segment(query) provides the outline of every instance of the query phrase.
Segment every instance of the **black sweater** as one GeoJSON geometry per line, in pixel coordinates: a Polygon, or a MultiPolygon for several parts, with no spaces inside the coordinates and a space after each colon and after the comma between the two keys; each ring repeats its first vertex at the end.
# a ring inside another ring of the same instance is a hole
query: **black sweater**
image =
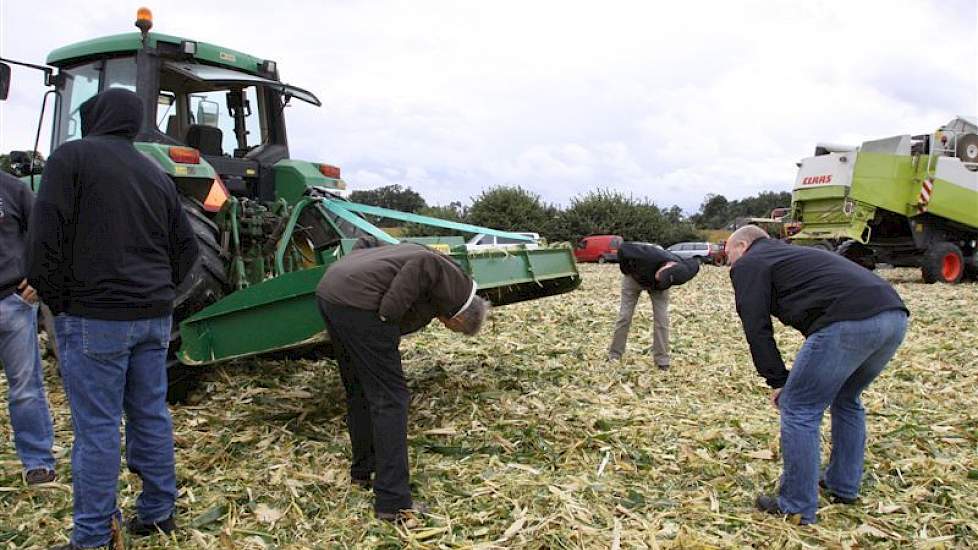
{"type": "Polygon", "coordinates": [[[25,277],[25,262],[24,257],[26,253],[28,226],[34,200],[32,191],[20,180],[4,172],[0,172],[0,299],[5,298],[14,292],[25,277]]]}
{"type": "Polygon", "coordinates": [[[619,268],[622,273],[631,277],[642,287],[648,289],[654,289],[657,283],[655,276],[657,271],[668,262],[682,262],[683,259],[668,251],[646,243],[626,242],[620,246],[618,252],[619,268]]]}
{"type": "Polygon", "coordinates": [[[773,239],[762,239],[754,242],[731,269],[730,274],[734,286],[737,311],[741,319],[755,367],[773,389],[783,387],[789,376],[773,336],[772,315],[807,336],[836,321],[866,319],[884,311],[901,309],[909,313],[900,297],[890,284],[864,268],[836,254],[826,251],[787,244],[773,239]]]}
{"type": "Polygon", "coordinates": [[[173,182],[155,163],[136,150],[132,142],[142,120],[142,104],[136,95],[126,90],[112,88],[83,103],[80,110],[83,139],[66,143],[54,151],[46,164],[32,219],[28,280],[54,312],[107,320],[131,320],[158,317],[171,313],[176,286],[190,270],[199,251],[173,182]]]}

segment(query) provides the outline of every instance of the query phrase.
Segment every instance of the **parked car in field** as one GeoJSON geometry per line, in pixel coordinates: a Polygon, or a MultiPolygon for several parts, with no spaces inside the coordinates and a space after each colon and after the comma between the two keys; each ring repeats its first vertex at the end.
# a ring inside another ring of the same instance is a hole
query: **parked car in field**
{"type": "Polygon", "coordinates": [[[596,262],[600,263],[613,262],[617,262],[617,255],[618,249],[624,240],[621,236],[613,235],[594,235],[585,237],[578,241],[574,251],[575,259],[579,262],[596,262]]]}
{"type": "Polygon", "coordinates": [[[518,234],[533,238],[533,242],[529,242],[515,239],[480,233],[471,238],[466,244],[466,250],[473,251],[483,250],[497,248],[511,248],[521,245],[525,245],[527,249],[534,249],[539,248],[540,242],[540,237],[538,233],[532,232],[517,232],[518,234]]]}
{"type": "Polygon", "coordinates": [[[701,262],[720,266],[723,262],[723,248],[718,244],[706,242],[684,242],[671,245],[667,250],[682,258],[698,258],[701,262]]]}

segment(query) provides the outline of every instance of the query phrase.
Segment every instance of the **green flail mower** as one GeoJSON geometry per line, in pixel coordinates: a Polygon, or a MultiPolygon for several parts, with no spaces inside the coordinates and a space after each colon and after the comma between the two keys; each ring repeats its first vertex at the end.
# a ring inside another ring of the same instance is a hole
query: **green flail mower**
{"type": "MultiPolygon", "coordinates": [[[[140,32],[102,37],[55,49],[43,66],[8,60],[0,65],[0,99],[6,99],[12,63],[41,70],[54,98],[51,149],[80,136],[79,106],[95,94],[112,86],[133,89],[144,101],[145,119],[135,146],[173,178],[196,234],[202,254],[194,269],[177,290],[170,366],[170,400],[182,399],[202,365],[284,351],[328,350],[324,328],[315,304],[314,288],[331,263],[349,252],[357,239],[368,235],[387,243],[400,242],[367,220],[381,218],[457,231],[460,236],[401,238],[434,246],[447,254],[479,283],[479,293],[497,306],[569,292],[579,286],[581,279],[569,246],[467,252],[461,233],[481,233],[523,241],[531,240],[523,235],[349,202],[341,196],[346,186],[336,166],[290,158],[283,110],[293,99],[320,106],[315,94],[280,81],[276,62],[202,42],[149,32],[151,16],[141,8],[136,24],[140,32]]],[[[23,178],[36,189],[40,181],[32,166],[23,178]]]]}

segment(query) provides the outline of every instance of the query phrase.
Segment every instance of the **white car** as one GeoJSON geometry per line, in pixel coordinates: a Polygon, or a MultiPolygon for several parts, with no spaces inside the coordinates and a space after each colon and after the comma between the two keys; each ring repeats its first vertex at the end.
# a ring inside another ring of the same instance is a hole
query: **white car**
{"type": "Polygon", "coordinates": [[[513,248],[521,245],[525,245],[527,249],[534,249],[539,248],[540,238],[539,233],[527,232],[517,232],[518,234],[533,238],[532,242],[503,237],[498,237],[494,235],[482,234],[477,234],[466,243],[466,250],[473,251],[504,248],[513,248]]]}

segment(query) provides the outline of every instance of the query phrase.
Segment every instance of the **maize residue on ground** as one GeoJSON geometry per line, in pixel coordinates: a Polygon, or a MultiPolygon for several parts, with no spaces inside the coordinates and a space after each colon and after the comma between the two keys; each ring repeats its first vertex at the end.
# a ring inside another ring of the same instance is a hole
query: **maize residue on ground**
{"type": "MultiPolygon", "coordinates": [[[[644,352],[649,346],[650,305],[645,299],[638,310],[627,355],[620,364],[603,360],[618,306],[619,271],[610,266],[582,266],[584,285],[572,294],[500,308],[478,338],[462,339],[435,325],[401,345],[413,395],[410,423],[410,450],[416,498],[427,503],[433,515],[424,526],[401,530],[372,520],[370,493],[350,487],[342,389],[332,361],[244,361],[208,371],[195,404],[174,407],[179,486],[177,535],[129,542],[131,548],[566,548],[888,547],[951,548],[978,545],[978,357],[974,341],[978,325],[978,285],[924,285],[912,270],[883,270],[914,312],[906,342],[884,374],[865,395],[870,433],[863,497],[857,506],[832,505],[822,499],[818,525],[801,528],[751,510],[757,493],[774,490],[780,470],[777,413],[767,404],[768,391],[753,369],[736,314],[726,268],[706,267],[697,279],[672,293],[672,371],[659,372],[644,352]]],[[[71,522],[70,423],[65,398],[52,364],[46,362],[48,390],[55,420],[61,484],[41,490],[25,489],[11,441],[4,386],[0,416],[0,548],[44,547],[63,540],[71,522]]],[[[120,506],[132,511],[139,480],[127,472],[120,478],[120,506]]],[[[779,327],[778,338],[787,357],[793,356],[802,340],[795,332],[779,327]]]]}

